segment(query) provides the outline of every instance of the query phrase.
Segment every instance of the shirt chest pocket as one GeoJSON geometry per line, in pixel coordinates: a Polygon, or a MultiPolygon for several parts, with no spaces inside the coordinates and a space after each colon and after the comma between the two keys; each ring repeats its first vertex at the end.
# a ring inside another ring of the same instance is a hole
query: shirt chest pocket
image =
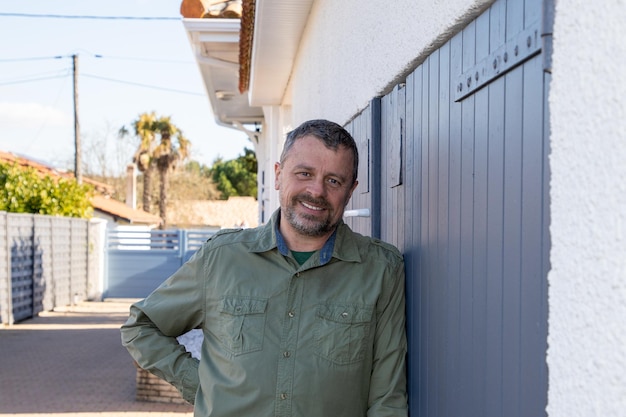
{"type": "Polygon", "coordinates": [[[369,334],[373,308],[365,305],[335,304],[324,304],[318,306],[316,318],[315,332],[316,354],[336,364],[345,365],[362,361],[365,355],[365,344],[369,334]]]}
{"type": "Polygon", "coordinates": [[[228,351],[234,355],[239,355],[256,351],[262,349],[264,334],[266,315],[267,299],[263,299],[234,296],[224,297],[220,310],[218,336],[221,342],[228,351]]]}

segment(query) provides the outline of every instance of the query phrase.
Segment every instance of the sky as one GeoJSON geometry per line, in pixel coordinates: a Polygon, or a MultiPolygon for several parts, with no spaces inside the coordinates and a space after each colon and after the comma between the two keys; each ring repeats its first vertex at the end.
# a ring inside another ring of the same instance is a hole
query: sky
{"type": "Polygon", "coordinates": [[[123,141],[118,138],[117,131],[124,125],[132,131],[132,123],[142,113],[155,111],[158,116],[169,116],[173,124],[180,128],[192,146],[191,159],[210,166],[216,158],[233,159],[244,153],[244,148],[253,149],[253,145],[242,132],[216,124],[198,67],[180,17],[180,0],[113,0],[101,1],[69,0],[0,0],[0,150],[32,158],[59,168],[73,169],[75,151],[72,56],[77,55],[78,93],[78,120],[83,159],[90,161],[98,155],[107,157],[106,171],[122,170],[131,160],[133,147],[132,136],[123,141]],[[107,17],[98,19],[88,18],[92,16],[107,17]]]}

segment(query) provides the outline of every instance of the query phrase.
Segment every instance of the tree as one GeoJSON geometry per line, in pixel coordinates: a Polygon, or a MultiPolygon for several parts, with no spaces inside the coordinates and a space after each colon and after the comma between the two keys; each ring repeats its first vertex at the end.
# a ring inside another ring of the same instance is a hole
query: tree
{"type": "MultiPolygon", "coordinates": [[[[137,142],[119,136],[118,132],[110,122],[105,122],[103,125],[95,128],[91,131],[81,135],[83,154],[82,160],[84,176],[92,177],[109,178],[125,175],[128,162],[128,156],[134,152],[137,147],[137,142]]],[[[70,160],[66,163],[70,166],[70,160]]]]}
{"type": "Polygon", "coordinates": [[[93,210],[90,200],[93,191],[92,187],[86,184],[78,184],[74,178],[60,178],[42,175],[31,167],[24,168],[14,164],[0,163],[0,211],[4,211],[16,213],[26,213],[84,218],[90,218],[93,210]]]}
{"type": "Polygon", "coordinates": [[[183,161],[188,158],[190,149],[190,143],[183,135],[181,130],[171,123],[170,117],[162,117],[154,122],[154,129],[160,134],[160,142],[153,152],[153,156],[160,178],[160,185],[159,214],[162,220],[162,227],[165,228],[167,215],[167,198],[168,175],[169,171],[173,169],[179,161],[183,161]],[[176,139],[175,144],[171,139],[176,139]]]}
{"type": "MultiPolygon", "coordinates": [[[[139,115],[138,119],[132,122],[135,134],[140,140],[138,147],[133,156],[132,161],[136,164],[138,169],[143,175],[143,193],[142,200],[143,210],[147,212],[151,212],[151,184],[154,165],[152,156],[156,135],[155,128],[156,116],[154,111],[150,113],[144,113],[139,115]]],[[[122,137],[128,136],[129,131],[124,125],[119,131],[119,136],[122,137]]]]}
{"type": "Polygon", "coordinates": [[[184,165],[184,170],[189,173],[203,177],[211,178],[211,172],[210,167],[206,166],[206,165],[194,160],[191,160],[184,165]]]}
{"type": "Polygon", "coordinates": [[[244,154],[233,160],[223,161],[220,157],[215,161],[211,169],[212,180],[217,183],[218,190],[222,192],[222,198],[226,199],[231,196],[252,196],[257,197],[257,170],[258,165],[254,151],[246,148],[244,154]]]}
{"type": "MultiPolygon", "coordinates": [[[[159,215],[162,220],[161,228],[166,228],[167,194],[168,172],[176,166],[178,161],[186,160],[189,155],[190,143],[183,135],[181,130],[172,123],[170,117],[162,116],[158,118],[154,112],[141,114],[133,123],[135,133],[140,139],[140,143],[133,157],[133,161],[143,175],[143,210],[151,212],[151,182],[154,169],[158,170],[160,180],[159,195],[159,215]]],[[[128,130],[123,126],[119,132],[120,136],[128,135],[128,130]]]]}

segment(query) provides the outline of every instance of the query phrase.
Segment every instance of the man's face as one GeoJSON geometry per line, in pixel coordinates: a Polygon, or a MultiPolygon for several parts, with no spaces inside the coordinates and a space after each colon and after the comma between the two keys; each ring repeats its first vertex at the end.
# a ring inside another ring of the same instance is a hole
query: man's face
{"type": "Polygon", "coordinates": [[[279,192],[282,219],[286,220],[290,228],[298,234],[313,237],[320,237],[330,234],[336,227],[343,215],[344,210],[357,184],[353,179],[353,155],[349,149],[340,146],[337,150],[328,149],[321,140],[310,134],[295,141],[282,164],[276,162],[275,169],[276,180],[275,187],[279,192]]]}

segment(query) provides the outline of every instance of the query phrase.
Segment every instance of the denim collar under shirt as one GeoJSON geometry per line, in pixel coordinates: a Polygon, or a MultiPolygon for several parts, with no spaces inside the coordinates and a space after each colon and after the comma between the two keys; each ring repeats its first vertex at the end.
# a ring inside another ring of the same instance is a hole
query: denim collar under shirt
{"type": "MultiPolygon", "coordinates": [[[[320,265],[324,265],[330,261],[332,257],[337,233],[337,227],[332,234],[325,243],[319,252],[320,261],[320,265]]],[[[274,229],[276,237],[276,241],[277,247],[280,253],[284,256],[289,256],[290,249],[288,248],[284,239],[279,229],[280,221],[280,216],[278,216],[274,225],[274,229]]]]}

